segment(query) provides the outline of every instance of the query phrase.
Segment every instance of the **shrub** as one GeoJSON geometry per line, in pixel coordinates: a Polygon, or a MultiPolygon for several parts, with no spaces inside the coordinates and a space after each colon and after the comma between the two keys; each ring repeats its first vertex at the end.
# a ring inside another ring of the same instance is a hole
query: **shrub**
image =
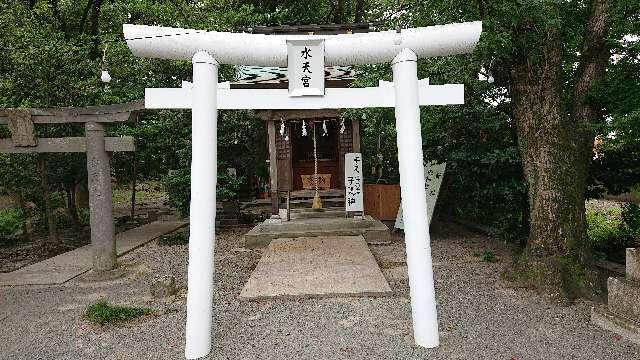
{"type": "Polygon", "coordinates": [[[630,203],[626,203],[622,208],[622,221],[624,222],[625,230],[629,236],[633,238],[636,242],[640,241],[640,207],[638,204],[630,203]]]}
{"type": "Polygon", "coordinates": [[[21,209],[5,209],[0,211],[0,240],[14,240],[23,234],[24,224],[26,220],[24,213],[21,209]]]}
{"type": "Polygon", "coordinates": [[[190,189],[190,173],[189,169],[171,170],[168,175],[163,178],[169,200],[169,205],[177,210],[181,216],[185,217],[189,215],[190,189]]]}
{"type": "Polygon", "coordinates": [[[78,211],[78,217],[79,223],[81,226],[85,226],[90,224],[90,216],[89,209],[81,208],[79,208],[78,211]]]}
{"type": "MultiPolygon", "coordinates": [[[[185,217],[189,215],[190,196],[190,171],[187,169],[172,170],[164,179],[164,183],[169,197],[169,205],[176,209],[181,215],[185,217]]],[[[239,189],[242,184],[244,179],[241,177],[230,175],[225,172],[220,168],[218,172],[216,191],[217,200],[220,201],[237,199],[239,189]]]]}
{"type": "Polygon", "coordinates": [[[103,325],[127,321],[146,315],[152,314],[156,311],[148,308],[144,308],[120,306],[115,306],[107,304],[105,301],[100,301],[89,306],[85,312],[85,317],[90,321],[96,324],[103,325]]]}
{"type": "Polygon", "coordinates": [[[621,209],[616,209],[610,210],[605,213],[597,212],[586,212],[588,245],[592,253],[595,257],[621,262],[624,258],[625,248],[635,246],[637,241],[640,218],[640,211],[636,205],[630,204],[621,209]]]}

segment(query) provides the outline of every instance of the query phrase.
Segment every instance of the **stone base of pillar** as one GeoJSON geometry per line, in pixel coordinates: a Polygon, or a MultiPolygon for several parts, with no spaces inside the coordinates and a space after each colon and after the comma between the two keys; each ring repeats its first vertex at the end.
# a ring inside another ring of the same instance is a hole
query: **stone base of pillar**
{"type": "Polygon", "coordinates": [[[634,321],[620,316],[608,310],[606,306],[593,307],[591,313],[591,323],[592,323],[604,329],[617,334],[626,339],[636,344],[640,345],[640,323],[634,321]]]}
{"type": "Polygon", "coordinates": [[[631,341],[640,345],[640,302],[637,301],[640,297],[640,249],[627,249],[626,268],[626,278],[620,278],[612,277],[608,279],[608,306],[596,307],[592,309],[591,322],[607,330],[614,332],[631,341]]]}

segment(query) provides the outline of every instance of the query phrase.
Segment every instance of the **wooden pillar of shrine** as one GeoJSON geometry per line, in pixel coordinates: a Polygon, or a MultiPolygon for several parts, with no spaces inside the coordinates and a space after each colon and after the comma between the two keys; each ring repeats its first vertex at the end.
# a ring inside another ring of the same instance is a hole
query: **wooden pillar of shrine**
{"type": "Polygon", "coordinates": [[[272,214],[275,215],[279,214],[279,206],[278,183],[277,149],[276,146],[276,135],[275,122],[272,120],[267,121],[268,135],[269,166],[270,182],[270,193],[272,208],[272,214]]]}

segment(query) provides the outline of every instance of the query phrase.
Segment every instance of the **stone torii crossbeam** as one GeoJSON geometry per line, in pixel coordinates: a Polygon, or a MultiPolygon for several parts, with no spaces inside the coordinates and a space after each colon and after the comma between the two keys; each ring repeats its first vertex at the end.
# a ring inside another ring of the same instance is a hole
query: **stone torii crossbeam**
{"type": "Polygon", "coordinates": [[[215,232],[217,136],[217,109],[314,109],[380,107],[395,107],[399,168],[412,313],[414,340],[419,345],[431,348],[439,345],[438,327],[426,199],[419,105],[463,104],[463,85],[447,85],[431,86],[417,79],[417,59],[466,53],[473,51],[481,32],[481,21],[422,28],[359,34],[319,35],[268,35],[221,32],[124,24],[123,29],[126,41],[134,55],[153,58],[191,60],[193,64],[193,84],[177,89],[147,89],[145,99],[146,108],[192,108],[192,144],[190,229],[185,357],[189,359],[205,357],[211,349],[215,232]],[[218,84],[218,67],[223,64],[285,67],[292,62],[290,48],[303,44],[320,50],[324,66],[369,64],[391,62],[393,70],[393,84],[383,83],[374,88],[327,89],[316,79],[311,80],[313,91],[307,92],[300,87],[292,89],[293,77],[289,77],[290,89],[230,89],[227,84],[218,84]]]}
{"type": "Polygon", "coordinates": [[[73,108],[31,109],[26,108],[0,109],[0,125],[8,125],[12,138],[0,139],[0,153],[41,153],[64,152],[86,152],[87,156],[91,241],[93,252],[93,271],[106,271],[114,269],[116,265],[116,254],[115,231],[112,212],[112,196],[110,160],[112,151],[135,151],[134,138],[130,136],[114,137],[105,137],[104,123],[126,122],[145,108],[142,100],[130,103],[111,105],[73,108]],[[42,138],[36,138],[33,132],[35,124],[84,124],[86,137],[42,138]]]}

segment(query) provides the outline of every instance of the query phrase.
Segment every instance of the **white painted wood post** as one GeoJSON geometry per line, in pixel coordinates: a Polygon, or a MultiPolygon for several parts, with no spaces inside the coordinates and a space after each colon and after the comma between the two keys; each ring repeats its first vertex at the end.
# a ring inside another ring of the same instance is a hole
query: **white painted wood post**
{"type": "Polygon", "coordinates": [[[199,51],[192,58],[193,65],[192,150],[191,177],[190,230],[189,250],[186,337],[185,358],[196,359],[208,355],[211,349],[215,235],[216,189],[217,175],[217,101],[218,63],[211,55],[204,51],[199,51]]]}
{"type": "Polygon", "coordinates": [[[425,185],[418,93],[417,58],[415,53],[405,47],[392,61],[395,96],[395,108],[397,139],[402,205],[405,228],[405,237],[414,337],[416,344],[428,348],[433,348],[439,345],[438,325],[430,243],[425,185]]]}

